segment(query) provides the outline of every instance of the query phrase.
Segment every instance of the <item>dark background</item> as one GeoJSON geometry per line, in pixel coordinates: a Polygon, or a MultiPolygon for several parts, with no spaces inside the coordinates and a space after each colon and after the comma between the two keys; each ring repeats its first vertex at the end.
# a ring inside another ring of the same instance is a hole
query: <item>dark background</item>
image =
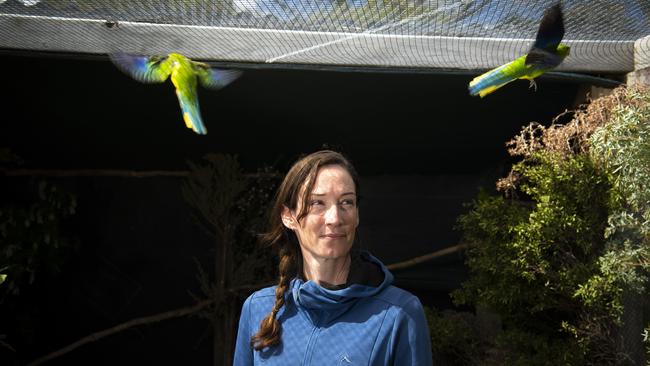
{"type": "MultiPolygon", "coordinates": [[[[269,164],[283,173],[298,156],[327,146],[346,153],[362,175],[360,243],[387,264],[393,263],[457,244],[461,234],[453,230],[457,218],[482,187],[493,191],[496,179],[506,174],[511,162],[504,144],[532,120],[548,125],[554,116],[575,105],[583,90],[577,82],[539,78],[537,91],[530,90],[526,81],[515,82],[483,99],[467,95],[467,86],[472,74],[447,74],[317,71],[249,68],[238,81],[219,92],[200,90],[201,111],[209,134],[202,137],[185,128],[171,82],[159,85],[141,85],[118,71],[110,62],[85,59],[17,56],[3,53],[0,60],[5,76],[1,90],[0,147],[7,147],[22,158],[26,169],[63,169],[188,170],[187,160],[198,161],[208,152],[236,153],[246,172],[269,164]]],[[[56,277],[41,279],[22,296],[26,304],[14,314],[3,314],[0,330],[17,349],[20,360],[27,361],[62,347],[86,335],[131,319],[193,304],[190,292],[199,294],[194,258],[209,264],[211,241],[191,220],[190,211],[180,192],[182,178],[70,177],[53,179],[78,197],[78,212],[65,227],[68,233],[78,239],[79,245],[56,277]]],[[[51,365],[180,364],[209,364],[212,356],[209,322],[192,316],[135,328],[79,348],[55,361],[51,365]]],[[[462,254],[453,254],[396,274],[396,284],[417,294],[424,304],[444,309],[453,307],[448,295],[466,276],[462,254]]],[[[33,177],[1,177],[5,193],[33,177]]],[[[6,357],[15,359],[17,355],[5,352],[6,357]]]]}

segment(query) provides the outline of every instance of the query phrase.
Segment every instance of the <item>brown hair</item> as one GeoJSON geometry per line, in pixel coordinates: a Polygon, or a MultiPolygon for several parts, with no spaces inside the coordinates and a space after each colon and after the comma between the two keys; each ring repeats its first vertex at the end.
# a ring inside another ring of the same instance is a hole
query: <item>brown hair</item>
{"type": "Polygon", "coordinates": [[[285,303],[285,295],[291,280],[302,272],[302,256],[297,238],[294,232],[286,228],[281,219],[282,210],[286,207],[293,211],[297,210],[298,202],[302,202],[297,217],[298,223],[308,214],[308,197],[312,190],[319,170],[322,166],[337,165],[345,168],[353,179],[357,196],[359,196],[359,180],[356,171],[350,162],[340,153],[328,150],[323,150],[308,155],[300,159],[292,166],[278,189],[269,217],[269,230],[262,237],[262,241],[271,247],[279,250],[279,278],[275,293],[275,303],[271,312],[261,321],[259,330],[251,339],[251,345],[256,350],[278,345],[281,338],[281,326],[276,316],[280,309],[285,303]]]}

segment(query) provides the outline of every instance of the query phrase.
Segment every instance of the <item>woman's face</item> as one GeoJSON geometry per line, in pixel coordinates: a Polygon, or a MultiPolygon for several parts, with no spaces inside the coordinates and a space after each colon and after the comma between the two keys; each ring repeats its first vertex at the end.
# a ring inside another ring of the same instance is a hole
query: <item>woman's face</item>
{"type": "MultiPolygon", "coordinates": [[[[356,229],[359,223],[356,192],[354,181],[346,169],[338,165],[330,165],[319,168],[312,191],[308,197],[308,214],[298,222],[297,217],[298,212],[285,207],[282,214],[282,220],[285,226],[294,231],[298,238],[303,255],[323,259],[334,259],[347,256],[353,244],[356,229]]],[[[302,207],[302,197],[297,204],[298,208],[302,207]]]]}

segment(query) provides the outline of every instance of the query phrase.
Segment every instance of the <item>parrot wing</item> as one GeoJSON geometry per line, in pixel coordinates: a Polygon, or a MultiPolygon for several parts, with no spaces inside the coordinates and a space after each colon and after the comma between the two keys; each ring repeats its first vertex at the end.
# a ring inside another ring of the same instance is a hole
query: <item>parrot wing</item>
{"type": "Polygon", "coordinates": [[[165,81],[171,73],[171,67],[167,64],[168,57],[152,56],[154,57],[139,56],[123,53],[109,54],[110,60],[121,70],[138,81],[145,83],[160,83],[165,81]]]}
{"type": "Polygon", "coordinates": [[[204,135],[207,134],[207,130],[202,121],[200,113],[198,97],[197,92],[195,87],[185,86],[176,88],[176,92],[182,112],[184,121],[187,127],[191,129],[198,134],[204,135]]]}
{"type": "Polygon", "coordinates": [[[558,54],[557,49],[564,35],[564,27],[562,11],[559,3],[547,9],[541,22],[536,38],[535,42],[526,57],[525,66],[534,66],[541,69],[548,69],[556,67],[563,61],[563,57],[558,54]]]}
{"type": "Polygon", "coordinates": [[[562,63],[563,59],[561,56],[555,53],[542,49],[533,48],[527,55],[524,63],[528,66],[535,66],[542,69],[548,69],[553,68],[558,66],[562,63]]]}
{"type": "Polygon", "coordinates": [[[217,90],[222,88],[229,84],[240,76],[241,76],[242,72],[237,70],[227,70],[212,68],[208,65],[204,63],[194,62],[195,69],[200,83],[203,87],[210,89],[217,90]]]}
{"type": "Polygon", "coordinates": [[[555,51],[563,38],[565,30],[564,26],[562,10],[560,4],[558,3],[546,10],[542,19],[532,49],[542,49],[551,51],[555,51]]]}

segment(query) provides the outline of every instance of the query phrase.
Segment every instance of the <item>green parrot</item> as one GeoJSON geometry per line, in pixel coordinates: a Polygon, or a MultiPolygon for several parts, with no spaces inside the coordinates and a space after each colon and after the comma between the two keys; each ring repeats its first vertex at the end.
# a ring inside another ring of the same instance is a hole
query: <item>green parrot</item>
{"type": "Polygon", "coordinates": [[[207,64],[193,61],[178,53],[171,53],[165,57],[157,56],[149,57],[132,55],[123,53],[117,53],[108,55],[112,62],[120,69],[138,81],[145,83],[163,83],[171,74],[171,80],[176,89],[176,94],[178,98],[186,126],[198,134],[205,135],[207,131],[200,114],[197,90],[197,79],[203,87],[216,90],[225,86],[240,76],[242,72],[233,70],[223,70],[212,68],[207,64]]]}
{"type": "Polygon", "coordinates": [[[530,79],[531,87],[537,87],[533,79],[561,64],[564,58],[568,56],[570,47],[560,43],[564,35],[564,27],[562,11],[559,3],[546,10],[540,24],[536,39],[530,51],[525,55],[474,78],[469,84],[469,93],[473,96],[479,95],[481,98],[493,92],[499,88],[517,79],[530,79]]]}

